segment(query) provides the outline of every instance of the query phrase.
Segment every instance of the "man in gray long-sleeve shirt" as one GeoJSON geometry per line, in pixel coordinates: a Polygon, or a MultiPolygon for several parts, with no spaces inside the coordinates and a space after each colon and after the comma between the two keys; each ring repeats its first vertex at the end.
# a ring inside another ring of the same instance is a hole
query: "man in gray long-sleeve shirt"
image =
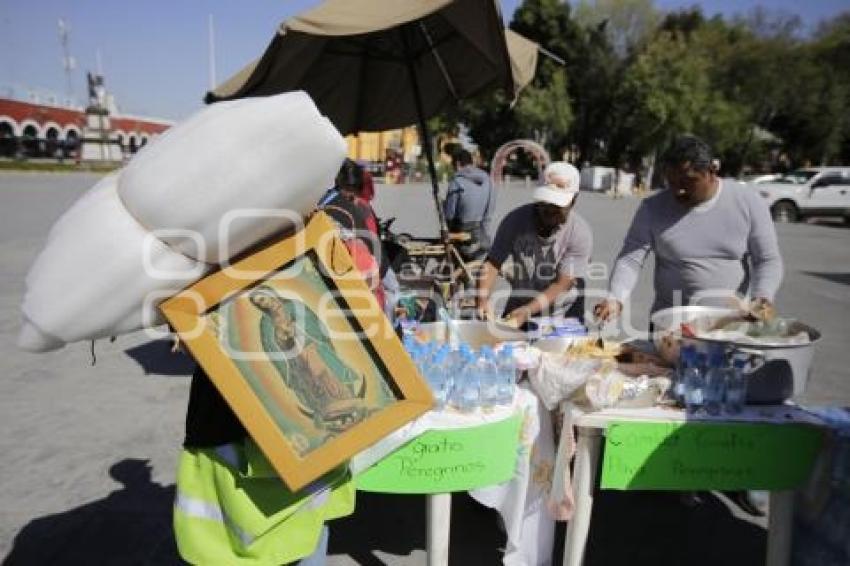
{"type": "Polygon", "coordinates": [[[617,315],[636,284],[640,270],[649,252],[654,252],[656,259],[654,278],[655,297],[652,312],[668,307],[695,303],[728,304],[732,295],[748,295],[754,300],[755,308],[770,308],[782,279],[783,267],[773,223],[768,208],[755,192],[740,183],[719,179],[712,164],[711,151],[705,143],[693,136],[680,136],[665,155],[664,163],[668,189],[645,200],[636,213],[612,272],[609,299],[595,307],[596,316],[603,320],[617,315]]]}

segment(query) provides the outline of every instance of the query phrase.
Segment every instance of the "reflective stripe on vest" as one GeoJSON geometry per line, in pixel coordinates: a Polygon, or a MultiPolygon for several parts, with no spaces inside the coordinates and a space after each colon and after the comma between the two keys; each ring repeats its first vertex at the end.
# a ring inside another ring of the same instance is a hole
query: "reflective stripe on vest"
{"type": "Polygon", "coordinates": [[[223,523],[228,529],[243,545],[249,546],[256,538],[242,529],[224,513],[220,506],[215,504],[197,499],[178,491],[176,495],[174,504],[175,508],[189,517],[210,520],[223,523]]]}

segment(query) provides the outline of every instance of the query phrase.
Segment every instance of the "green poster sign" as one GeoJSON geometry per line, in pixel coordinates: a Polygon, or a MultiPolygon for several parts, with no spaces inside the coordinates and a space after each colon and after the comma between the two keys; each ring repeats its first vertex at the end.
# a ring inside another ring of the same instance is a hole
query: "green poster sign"
{"type": "Polygon", "coordinates": [[[773,490],[797,488],[807,477],[822,442],[821,431],[814,426],[793,424],[707,423],[656,423],[614,422],[607,428],[601,487],[607,489],[648,489],[671,490],[706,489],[758,489],[773,490]]]}
{"type": "Polygon", "coordinates": [[[507,419],[494,423],[468,428],[427,431],[390,454],[361,474],[356,479],[358,489],[382,493],[421,494],[464,491],[511,480],[515,470],[521,421],[520,415],[515,415],[507,419]]]}

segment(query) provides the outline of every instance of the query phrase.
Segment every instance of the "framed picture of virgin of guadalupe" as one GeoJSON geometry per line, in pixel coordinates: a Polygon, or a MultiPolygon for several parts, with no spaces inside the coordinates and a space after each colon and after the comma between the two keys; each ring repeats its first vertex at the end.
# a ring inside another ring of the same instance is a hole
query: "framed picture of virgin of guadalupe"
{"type": "Polygon", "coordinates": [[[404,349],[378,303],[355,267],[331,220],[319,212],[297,233],[267,246],[205,278],[161,304],[161,310],[288,487],[296,491],[431,408],[433,400],[430,390],[404,349]]]}

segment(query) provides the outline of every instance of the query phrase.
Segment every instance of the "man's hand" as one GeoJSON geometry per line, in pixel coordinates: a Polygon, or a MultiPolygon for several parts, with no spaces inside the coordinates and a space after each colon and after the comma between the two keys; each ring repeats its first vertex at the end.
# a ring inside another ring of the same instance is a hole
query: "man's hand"
{"type": "Polygon", "coordinates": [[[756,297],[747,306],[747,313],[759,320],[765,321],[769,321],[776,317],[776,309],[769,299],[762,297],[756,297]]]}
{"type": "Polygon", "coordinates": [[[505,322],[510,325],[519,328],[523,326],[531,316],[531,312],[527,307],[523,306],[524,307],[519,307],[510,312],[505,318],[505,322]]]}
{"type": "Polygon", "coordinates": [[[593,310],[594,316],[597,321],[604,322],[617,318],[622,311],[623,305],[619,300],[613,299],[608,299],[596,305],[593,310]]]}
{"type": "Polygon", "coordinates": [[[488,299],[484,297],[479,297],[477,301],[476,310],[476,314],[478,319],[483,320],[491,320],[493,317],[493,312],[492,307],[488,299]]]}

